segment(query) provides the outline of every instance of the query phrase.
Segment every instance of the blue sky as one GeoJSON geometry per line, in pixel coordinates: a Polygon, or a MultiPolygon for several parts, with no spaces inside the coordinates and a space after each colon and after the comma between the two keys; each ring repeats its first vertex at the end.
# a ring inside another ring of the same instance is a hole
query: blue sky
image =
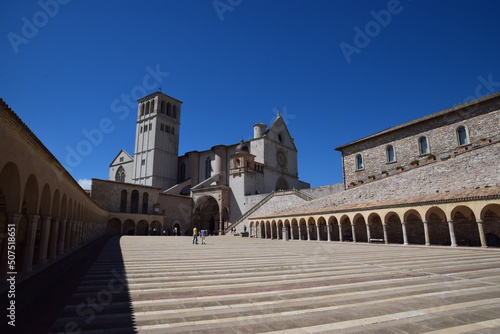
{"type": "Polygon", "coordinates": [[[136,110],[134,98],[144,92],[151,93],[161,86],[163,92],[184,102],[181,123],[180,155],[193,150],[203,151],[219,144],[232,144],[252,137],[254,123],[272,123],[278,108],[284,116],[299,152],[299,177],[314,187],[342,182],[341,156],[335,147],[399,124],[500,90],[500,34],[500,1],[424,0],[357,1],[249,0],[155,0],[133,1],[56,0],[24,1],[5,0],[0,6],[0,95],[70,172],[76,180],[108,177],[108,166],[121,148],[133,154],[136,110]],[[94,136],[91,144],[85,134],[94,136]],[[67,152],[78,153],[78,159],[67,152]]]}

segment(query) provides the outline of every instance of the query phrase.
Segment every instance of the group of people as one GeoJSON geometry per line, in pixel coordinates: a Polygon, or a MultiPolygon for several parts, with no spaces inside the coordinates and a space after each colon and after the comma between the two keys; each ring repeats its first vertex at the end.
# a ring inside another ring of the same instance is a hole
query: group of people
{"type": "Polygon", "coordinates": [[[198,230],[195,226],[193,229],[193,236],[192,243],[194,244],[198,244],[198,243],[198,233],[199,235],[201,239],[201,244],[206,244],[206,237],[208,234],[208,230],[206,229],[202,229],[198,232],[198,230]]]}

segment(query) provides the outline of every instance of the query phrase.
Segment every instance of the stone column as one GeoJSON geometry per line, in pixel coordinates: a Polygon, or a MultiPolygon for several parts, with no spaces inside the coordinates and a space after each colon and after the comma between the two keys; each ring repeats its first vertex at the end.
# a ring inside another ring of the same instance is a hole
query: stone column
{"type": "Polygon", "coordinates": [[[330,242],[331,240],[331,230],[332,226],[329,224],[326,225],[327,229],[327,241],[330,242]]]}
{"type": "Polygon", "coordinates": [[[307,240],[308,241],[310,241],[311,240],[310,235],[310,226],[307,222],[306,224],[307,240]]]}
{"type": "Polygon", "coordinates": [[[276,227],[276,234],[277,238],[275,239],[279,240],[280,238],[279,228],[279,224],[277,222],[276,227]]]}
{"type": "Polygon", "coordinates": [[[38,221],[40,217],[39,215],[32,215],[28,217],[26,225],[26,234],[24,254],[24,259],[22,269],[24,271],[32,271],[32,265],[35,245],[35,241],[38,221]]]}
{"type": "Polygon", "coordinates": [[[430,246],[430,241],[428,227],[428,222],[426,221],[423,222],[424,226],[424,229],[425,243],[426,246],[430,246]]]}
{"type": "Polygon", "coordinates": [[[388,244],[388,240],[387,229],[385,222],[384,224],[382,224],[383,229],[384,243],[387,244],[388,244]]]}
{"type": "Polygon", "coordinates": [[[454,231],[453,221],[451,220],[449,220],[448,223],[450,236],[451,244],[452,247],[457,247],[456,239],[454,231]]]}
{"type": "Polygon", "coordinates": [[[402,228],[403,237],[404,245],[408,245],[409,244],[408,242],[406,226],[406,222],[401,222],[402,228]]]}
{"type": "Polygon", "coordinates": [[[356,237],[355,229],[355,225],[353,224],[351,224],[352,238],[353,242],[357,242],[356,237]]]}
{"type": "MultiPolygon", "coordinates": [[[[0,276],[2,276],[8,272],[15,272],[16,268],[12,269],[8,268],[8,253],[7,249],[8,243],[8,233],[0,233],[2,250],[1,254],[2,254],[0,261],[0,276]]],[[[7,216],[7,226],[4,227],[6,232],[8,225],[15,225],[15,237],[16,241],[18,237],[19,226],[19,222],[22,215],[18,213],[8,213],[7,216]]]]}
{"type": "Polygon", "coordinates": [[[52,217],[50,216],[46,216],[41,219],[41,224],[42,224],[41,228],[40,245],[39,243],[40,250],[38,254],[38,258],[36,259],[37,263],[46,263],[47,261],[47,256],[48,248],[50,233],[51,221],[52,217]]]}
{"type": "Polygon", "coordinates": [[[59,234],[59,225],[60,219],[58,218],[54,218],[51,224],[52,227],[48,252],[48,258],[55,258],[57,253],[58,240],[59,234]]]}
{"type": "Polygon", "coordinates": [[[482,220],[478,219],[477,222],[480,239],[481,245],[481,247],[485,248],[489,247],[487,245],[487,241],[485,236],[483,224],[482,220]]]}
{"type": "Polygon", "coordinates": [[[367,239],[368,243],[370,243],[371,235],[370,228],[370,224],[367,223],[366,226],[367,235],[367,239]]]}
{"type": "Polygon", "coordinates": [[[338,225],[339,239],[339,241],[341,242],[345,241],[343,239],[342,227],[340,222],[338,225]]]}
{"type": "Polygon", "coordinates": [[[316,223],[317,240],[318,241],[320,241],[321,240],[320,235],[320,227],[318,223],[316,223]]]}
{"type": "Polygon", "coordinates": [[[65,244],[66,228],[67,220],[65,219],[61,219],[60,222],[60,231],[57,243],[58,244],[57,249],[57,254],[63,254],[65,250],[65,244]]]}

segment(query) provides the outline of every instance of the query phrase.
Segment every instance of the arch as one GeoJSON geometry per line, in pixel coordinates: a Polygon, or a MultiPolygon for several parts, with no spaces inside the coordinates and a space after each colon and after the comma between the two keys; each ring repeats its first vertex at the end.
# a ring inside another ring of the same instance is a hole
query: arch
{"type": "Polygon", "coordinates": [[[460,125],[455,129],[455,133],[458,146],[464,146],[470,144],[469,133],[467,127],[464,125],[460,125]]]}
{"type": "Polygon", "coordinates": [[[206,179],[210,178],[212,169],[211,166],[211,158],[209,157],[208,156],[205,160],[205,179],[206,179]]]}
{"type": "Polygon", "coordinates": [[[341,235],[339,229],[339,224],[337,219],[335,216],[331,216],[328,220],[328,229],[330,229],[331,237],[331,241],[341,241],[341,235]]]}
{"type": "Polygon", "coordinates": [[[141,103],[140,108],[140,116],[144,116],[145,112],[145,104],[143,103],[141,103]]]}
{"type": "Polygon", "coordinates": [[[415,244],[425,244],[425,234],[423,222],[421,216],[418,211],[412,209],[404,212],[404,222],[406,225],[406,232],[408,243],[415,244]]]}
{"type": "Polygon", "coordinates": [[[386,148],[386,162],[389,163],[396,162],[396,158],[394,146],[392,145],[387,145],[386,148]]]}
{"type": "Polygon", "coordinates": [[[426,136],[420,136],[418,140],[418,149],[419,155],[431,154],[430,153],[430,148],[428,140],[426,136]]]}
{"type": "Polygon", "coordinates": [[[38,183],[36,178],[34,174],[31,174],[28,179],[25,185],[23,195],[24,195],[23,202],[23,207],[25,204],[26,213],[32,215],[38,213],[38,192],[39,194],[38,187],[38,183]]]}
{"type": "Polygon", "coordinates": [[[166,109],[165,102],[163,99],[160,104],[160,112],[161,114],[165,114],[166,109]]]}
{"type": "Polygon", "coordinates": [[[122,224],[119,218],[113,218],[109,220],[107,224],[107,234],[110,235],[121,235],[122,229],[122,224]]]}
{"type": "Polygon", "coordinates": [[[469,207],[464,205],[460,205],[453,208],[450,215],[451,219],[453,222],[453,229],[455,234],[456,242],[458,246],[481,246],[481,243],[479,233],[479,229],[477,224],[477,220],[473,211],[469,207]]]}
{"type": "Polygon", "coordinates": [[[363,170],[364,168],[364,163],[362,154],[357,154],[355,158],[355,162],[356,170],[363,170]]]}
{"type": "Polygon", "coordinates": [[[168,101],[167,106],[166,112],[167,116],[171,116],[172,114],[172,107],[171,102],[170,104],[168,101]]]}
{"type": "Polygon", "coordinates": [[[142,204],[142,214],[148,214],[148,206],[149,196],[147,192],[145,192],[143,193],[142,204]]]}
{"type": "Polygon", "coordinates": [[[205,195],[196,200],[194,208],[193,221],[194,227],[197,227],[199,229],[208,229],[210,233],[217,233],[220,228],[219,224],[220,218],[220,213],[219,206],[217,200],[213,197],[209,195],[205,195]]]}
{"type": "Polygon", "coordinates": [[[386,243],[398,243],[403,244],[404,240],[403,241],[403,236],[400,216],[394,212],[389,212],[385,215],[384,220],[386,227],[387,238],[386,243]]]}
{"type": "Polygon", "coordinates": [[[483,226],[483,230],[485,235],[486,241],[487,246],[492,247],[500,247],[500,204],[487,204],[481,211],[480,216],[483,226]]]}
{"type": "Polygon", "coordinates": [[[39,214],[43,215],[44,216],[50,215],[51,209],[51,195],[50,186],[47,184],[45,184],[42,190],[41,198],[40,199],[40,203],[39,214]]]}
{"type": "Polygon", "coordinates": [[[292,239],[299,240],[300,238],[300,231],[299,224],[296,218],[293,218],[291,221],[291,231],[292,229],[291,237],[292,239]]]}
{"type": "Polygon", "coordinates": [[[450,237],[449,228],[447,221],[447,217],[444,211],[440,207],[434,206],[426,211],[425,215],[425,219],[427,222],[429,238],[429,243],[432,245],[451,245],[450,237]]]}
{"type": "Polygon", "coordinates": [[[136,225],[134,221],[130,219],[127,219],[123,224],[123,229],[121,233],[123,235],[135,235],[136,231],[136,225]]]}
{"type": "Polygon", "coordinates": [[[145,220],[141,220],[137,223],[136,234],[137,235],[148,235],[149,225],[147,221],[145,220]]]}
{"type": "Polygon", "coordinates": [[[149,114],[150,110],[150,102],[148,101],[145,106],[145,115],[149,114]]]}
{"type": "Polygon", "coordinates": [[[160,221],[156,220],[155,220],[151,222],[151,235],[161,235],[162,233],[162,225],[160,221]]]}
{"type": "Polygon", "coordinates": [[[302,217],[299,221],[298,225],[299,227],[299,232],[300,240],[307,240],[307,224],[305,219],[303,218],[302,217]]]}
{"type": "Polygon", "coordinates": [[[118,182],[124,183],[126,175],[125,170],[123,167],[124,166],[120,166],[117,171],[115,175],[115,181],[118,182]]]}
{"type": "Polygon", "coordinates": [[[20,211],[21,201],[20,202],[21,194],[21,185],[19,171],[16,165],[12,162],[8,162],[2,169],[0,173],[0,190],[2,190],[4,195],[5,207],[6,211],[15,213],[20,211]]]}
{"type": "Polygon", "coordinates": [[[314,218],[313,217],[309,217],[307,221],[308,235],[308,240],[319,240],[318,237],[317,233],[316,222],[314,218]]]}
{"type": "Polygon", "coordinates": [[[369,214],[367,219],[368,221],[368,226],[370,233],[370,238],[377,239],[383,239],[385,240],[383,224],[382,225],[382,220],[379,214],[374,212],[369,214]]]}
{"type": "Polygon", "coordinates": [[[138,191],[134,189],[131,194],[131,199],[130,212],[133,213],[138,213],[139,203],[139,193],[138,191]]]}
{"type": "Polygon", "coordinates": [[[343,215],[340,219],[340,225],[339,232],[341,232],[342,237],[342,241],[353,241],[352,228],[351,222],[349,217],[347,215],[343,215]]]}
{"type": "Polygon", "coordinates": [[[149,112],[152,113],[154,113],[155,107],[155,100],[153,100],[155,99],[151,100],[150,108],[149,112]]]}
{"type": "Polygon", "coordinates": [[[353,220],[354,228],[353,241],[358,242],[368,242],[367,229],[367,227],[365,219],[363,215],[359,213],[354,216],[353,220]]]}
{"type": "Polygon", "coordinates": [[[121,191],[120,204],[120,212],[126,212],[127,210],[127,201],[128,193],[126,189],[124,189],[121,191]]]}
{"type": "Polygon", "coordinates": [[[318,231],[319,231],[317,240],[324,240],[324,241],[328,240],[328,226],[324,217],[319,217],[317,221],[318,231]]]}
{"type": "Polygon", "coordinates": [[[282,176],[279,176],[276,182],[275,191],[281,191],[290,189],[289,185],[286,179],[282,176]]]}

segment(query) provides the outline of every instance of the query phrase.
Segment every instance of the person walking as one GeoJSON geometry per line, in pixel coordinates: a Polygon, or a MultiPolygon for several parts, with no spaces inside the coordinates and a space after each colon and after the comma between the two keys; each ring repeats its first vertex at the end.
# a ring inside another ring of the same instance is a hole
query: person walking
{"type": "Polygon", "coordinates": [[[195,244],[195,243],[198,244],[198,234],[197,229],[195,226],[193,229],[193,238],[192,243],[195,244]]]}
{"type": "Polygon", "coordinates": [[[205,244],[206,231],[207,230],[203,229],[200,232],[201,240],[201,244],[205,244]]]}

